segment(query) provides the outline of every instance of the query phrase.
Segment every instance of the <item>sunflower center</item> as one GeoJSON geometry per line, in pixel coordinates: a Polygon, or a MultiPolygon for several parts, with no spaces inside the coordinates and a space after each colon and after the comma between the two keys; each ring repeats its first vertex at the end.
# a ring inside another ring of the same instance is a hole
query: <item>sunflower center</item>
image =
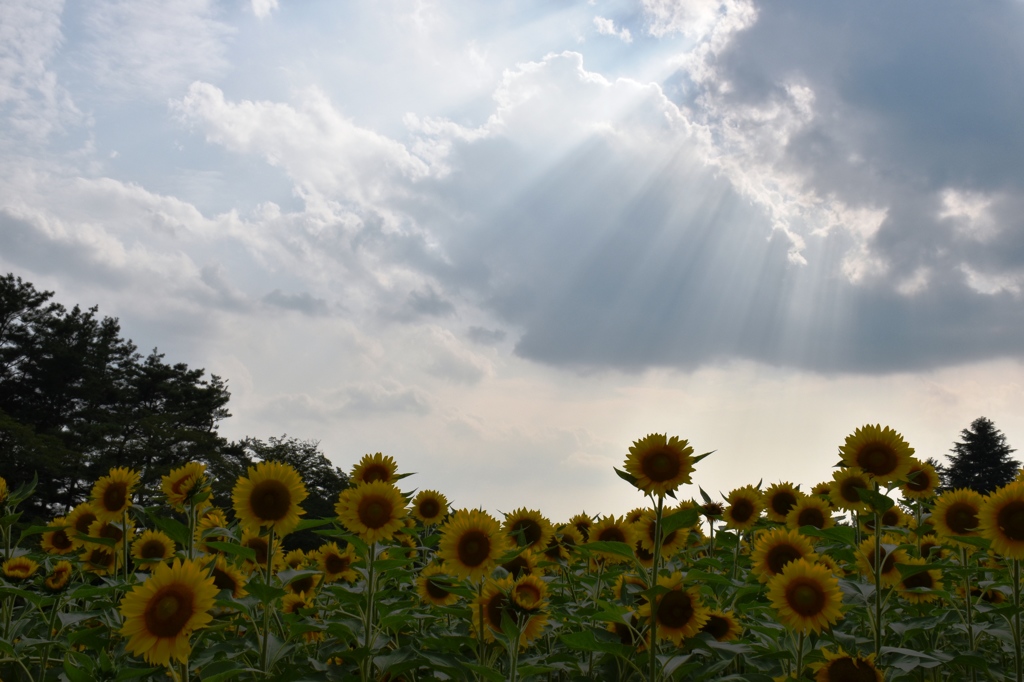
{"type": "Polygon", "coordinates": [[[825,524],[825,517],[821,510],[815,507],[811,507],[801,510],[797,517],[797,526],[804,526],[809,525],[819,529],[823,528],[825,524]]]}
{"type": "Polygon", "coordinates": [[[212,573],[215,587],[219,590],[227,590],[234,594],[237,589],[237,580],[227,572],[215,566],[212,573]]]}
{"type": "Polygon", "coordinates": [[[679,629],[685,627],[694,615],[694,608],[690,594],[681,590],[674,590],[665,594],[659,602],[657,609],[657,619],[659,623],[667,628],[679,629]]]}
{"type": "Polygon", "coordinates": [[[487,533],[481,530],[475,529],[463,533],[458,542],[457,549],[458,560],[463,565],[473,568],[483,564],[489,557],[491,550],[491,541],[487,533]]]}
{"type": "Polygon", "coordinates": [[[489,626],[493,629],[499,632],[501,631],[502,616],[505,612],[514,622],[515,616],[509,605],[508,601],[504,594],[498,593],[488,601],[485,609],[489,626]]]}
{"type": "Polygon", "coordinates": [[[899,466],[899,457],[893,449],[881,443],[873,443],[865,446],[858,453],[856,459],[857,466],[875,476],[887,476],[899,466]]]}
{"type": "Polygon", "coordinates": [[[732,503],[730,514],[735,523],[744,523],[748,521],[753,514],[754,510],[754,506],[749,500],[743,499],[739,499],[732,503]]]}
{"type": "Polygon", "coordinates": [[[102,526],[99,533],[99,536],[105,538],[110,539],[116,542],[120,542],[124,535],[122,530],[112,524],[108,523],[102,526]]]}
{"type": "Polygon", "coordinates": [[[161,559],[165,558],[165,547],[163,543],[155,539],[149,539],[140,548],[140,554],[143,559],[161,559]]]}
{"type": "Polygon", "coordinates": [[[1012,541],[1024,541],[1024,501],[1020,500],[1014,500],[1002,506],[997,515],[997,521],[999,529],[1012,541]]]}
{"type": "Polygon", "coordinates": [[[69,549],[73,544],[64,529],[61,529],[54,532],[51,537],[51,543],[56,549],[61,550],[69,549]]]}
{"type": "Polygon", "coordinates": [[[678,454],[666,448],[650,453],[641,459],[640,466],[642,473],[654,482],[659,483],[671,480],[679,474],[681,463],[678,454]]]}
{"type": "Polygon", "coordinates": [[[770,549],[765,556],[765,562],[769,569],[774,574],[779,574],[787,564],[794,560],[802,558],[803,554],[794,546],[787,544],[781,544],[770,549]]]}
{"type": "Polygon", "coordinates": [[[362,479],[364,483],[371,483],[377,481],[389,481],[391,473],[389,468],[382,464],[370,464],[362,471],[362,479]]]}
{"type": "Polygon", "coordinates": [[[522,537],[521,546],[532,546],[540,540],[542,535],[542,528],[537,522],[531,519],[519,519],[510,528],[510,535],[517,538],[522,537]]]}
{"type": "Polygon", "coordinates": [[[163,587],[154,594],[147,603],[144,613],[144,619],[147,631],[159,638],[177,637],[184,628],[193,614],[194,595],[187,585],[171,584],[163,587]]]}
{"type": "Polygon", "coordinates": [[[425,581],[425,588],[427,593],[433,598],[439,600],[446,599],[450,594],[450,592],[437,583],[431,578],[427,578],[425,581]]]}
{"type": "Polygon", "coordinates": [[[597,537],[597,541],[604,541],[625,542],[626,538],[624,532],[619,528],[612,526],[602,530],[597,537]]]}
{"type": "Polygon", "coordinates": [[[525,558],[521,555],[519,555],[501,566],[514,578],[517,578],[524,573],[528,574],[531,572],[529,564],[525,558]]]}
{"type": "Polygon", "coordinates": [[[794,581],[786,591],[786,600],[791,609],[798,614],[805,617],[820,614],[824,607],[826,602],[826,596],[822,589],[815,583],[803,581],[794,581]]]}
{"type": "Polygon", "coordinates": [[[357,511],[358,518],[361,523],[371,530],[375,530],[383,527],[391,520],[393,508],[389,499],[383,496],[371,495],[366,495],[359,503],[357,511]]]}
{"type": "Polygon", "coordinates": [[[293,581],[289,584],[289,588],[293,593],[297,594],[311,591],[315,583],[315,578],[311,575],[299,578],[293,581]]]}
{"type": "Polygon", "coordinates": [[[440,511],[440,505],[437,500],[431,499],[426,499],[421,502],[419,506],[419,514],[426,519],[432,519],[439,515],[440,511]]]}
{"type": "Polygon", "coordinates": [[[87,562],[98,567],[108,567],[114,565],[115,556],[113,552],[100,548],[93,548],[87,556],[87,562]]]}
{"type": "Polygon", "coordinates": [[[858,505],[861,501],[856,489],[867,489],[868,486],[864,480],[860,478],[848,478],[841,483],[840,488],[840,495],[845,502],[858,505]]]}
{"type": "Polygon", "coordinates": [[[89,526],[97,519],[96,515],[91,512],[87,512],[78,517],[75,524],[75,529],[80,533],[87,534],[89,526]]]}
{"type": "Polygon", "coordinates": [[[332,553],[326,555],[324,565],[327,573],[334,574],[339,574],[348,570],[349,566],[348,560],[337,554],[332,553]]]}
{"type": "Polygon", "coordinates": [[[639,559],[643,562],[652,562],[654,558],[654,555],[643,547],[641,543],[637,542],[635,548],[635,553],[638,559],[639,559]]]}
{"type": "Polygon", "coordinates": [[[532,609],[541,601],[542,595],[540,591],[535,585],[528,583],[524,583],[516,586],[515,591],[515,598],[517,603],[524,608],[528,609],[532,609]]]}
{"type": "Polygon", "coordinates": [[[708,620],[701,630],[708,633],[717,640],[721,641],[729,632],[729,621],[722,617],[717,615],[710,615],[708,620]]]}
{"type": "Polygon", "coordinates": [[[847,657],[833,661],[828,665],[827,672],[827,680],[830,682],[873,682],[877,681],[876,672],[868,662],[860,661],[847,657]]]}
{"type": "Polygon", "coordinates": [[[934,585],[934,582],[932,577],[928,571],[923,571],[909,576],[903,579],[903,586],[907,589],[920,588],[933,589],[934,585]]]}
{"type": "Polygon", "coordinates": [[[253,515],[263,522],[273,522],[282,520],[290,513],[292,504],[292,497],[288,487],[284,482],[274,479],[268,479],[256,483],[253,487],[250,500],[253,515]]]}
{"type": "Polygon", "coordinates": [[[126,482],[114,481],[107,486],[103,494],[102,500],[104,508],[108,511],[119,511],[126,505],[128,489],[126,482]]]}
{"type": "Polygon", "coordinates": [[[977,519],[977,510],[973,505],[963,502],[951,504],[945,515],[945,520],[950,529],[957,535],[966,535],[975,530],[978,524],[977,519]]]}
{"type": "Polygon", "coordinates": [[[267,561],[268,545],[266,540],[256,537],[258,538],[252,538],[246,543],[246,547],[255,551],[256,563],[260,565],[265,565],[267,561]]]}
{"type": "Polygon", "coordinates": [[[775,513],[781,516],[785,516],[792,508],[796,504],[797,500],[796,496],[791,492],[783,490],[775,493],[771,499],[771,507],[775,513]]]}
{"type": "Polygon", "coordinates": [[[923,492],[929,489],[929,475],[923,470],[916,469],[912,471],[908,474],[906,486],[909,490],[916,492],[923,492]]]}

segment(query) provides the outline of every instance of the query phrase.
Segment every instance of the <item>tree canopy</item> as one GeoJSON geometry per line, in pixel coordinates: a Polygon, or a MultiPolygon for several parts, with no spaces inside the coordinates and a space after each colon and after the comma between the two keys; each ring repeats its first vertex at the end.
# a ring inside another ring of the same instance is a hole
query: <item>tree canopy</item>
{"type": "Polygon", "coordinates": [[[986,417],[979,417],[973,421],[969,427],[961,432],[961,440],[954,444],[949,458],[950,462],[943,473],[943,484],[946,489],[969,488],[983,494],[987,494],[1013,481],[1019,470],[1021,463],[1009,456],[1016,450],[1009,446],[1004,434],[986,417]]]}

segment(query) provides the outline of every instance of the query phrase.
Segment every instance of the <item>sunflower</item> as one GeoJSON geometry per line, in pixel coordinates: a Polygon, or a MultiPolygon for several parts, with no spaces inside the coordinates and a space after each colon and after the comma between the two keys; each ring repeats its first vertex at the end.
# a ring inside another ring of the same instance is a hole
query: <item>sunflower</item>
{"type": "Polygon", "coordinates": [[[286,553],[283,559],[285,566],[294,570],[300,570],[310,563],[310,559],[301,548],[296,548],[286,553]]]}
{"type": "Polygon", "coordinates": [[[0,477],[0,504],[3,504],[7,499],[9,493],[7,481],[2,477],[0,477]]]}
{"type": "Polygon", "coordinates": [[[824,566],[834,575],[837,577],[844,577],[846,573],[836,560],[832,557],[826,554],[817,554],[815,557],[815,562],[824,566]]]}
{"type": "Polygon", "coordinates": [[[992,550],[1006,557],[1018,560],[1024,558],[1024,483],[1012,482],[990,494],[984,501],[978,516],[978,523],[981,535],[991,541],[992,550]]]}
{"type": "Polygon", "coordinates": [[[830,499],[836,507],[853,512],[862,512],[867,510],[867,506],[861,499],[857,491],[859,489],[872,489],[871,477],[859,468],[855,467],[845,467],[834,472],[830,499]]]}
{"type": "Polygon", "coordinates": [[[195,536],[195,545],[201,551],[209,554],[216,553],[216,550],[208,545],[209,542],[229,542],[232,538],[225,532],[217,529],[226,529],[229,523],[225,514],[222,510],[214,508],[208,511],[201,517],[196,525],[195,536]]]}
{"type": "Polygon", "coordinates": [[[874,666],[875,654],[864,656],[848,654],[840,647],[837,652],[833,653],[827,648],[821,649],[826,661],[811,664],[811,668],[815,673],[815,682],[883,682],[883,673],[874,666]]]}
{"type": "MultiPolygon", "coordinates": [[[[683,588],[683,574],[676,572],[669,576],[659,576],[656,583],[667,590],[659,594],[656,598],[657,635],[659,639],[667,639],[679,646],[684,639],[695,636],[707,622],[710,611],[702,604],[697,587],[683,588]]],[[[651,615],[652,607],[649,601],[638,608],[638,616],[649,619],[651,615]]]]}
{"type": "Polygon", "coordinates": [[[738,639],[742,633],[743,629],[738,620],[732,613],[719,610],[713,610],[709,612],[707,621],[701,629],[701,632],[707,633],[719,642],[726,641],[732,641],[738,639]]]}
{"type": "Polygon", "coordinates": [[[793,530],[798,530],[804,526],[811,526],[820,530],[835,526],[835,521],[832,515],[832,508],[828,501],[816,495],[801,497],[786,516],[786,526],[793,530]]]}
{"type": "Polygon", "coordinates": [[[4,561],[0,566],[0,570],[8,580],[19,582],[25,581],[32,577],[39,567],[39,564],[27,556],[19,556],[4,561]]]}
{"type": "Polygon", "coordinates": [[[542,578],[536,575],[523,575],[516,579],[510,594],[515,605],[526,611],[536,611],[543,608],[547,605],[547,585],[542,578]]]}
{"type": "Polygon", "coordinates": [[[194,630],[204,627],[212,620],[211,612],[218,592],[213,576],[206,575],[200,563],[187,559],[183,562],[176,559],[172,565],[159,564],[144,583],[137,586],[122,599],[120,610],[125,619],[120,633],[129,639],[125,647],[136,656],[143,656],[148,663],[170,667],[172,659],[185,663],[191,651],[189,637],[194,630]]]}
{"type": "Polygon", "coordinates": [[[58,555],[66,555],[75,550],[74,543],[71,536],[75,533],[73,528],[64,517],[55,517],[48,526],[49,529],[42,534],[41,539],[41,548],[49,554],[58,555]]]}
{"type": "Polygon", "coordinates": [[[404,527],[404,519],[406,515],[405,500],[398,488],[391,483],[379,480],[343,490],[334,509],[342,525],[368,544],[381,541],[391,540],[398,531],[404,527]]]}
{"type": "MultiPolygon", "coordinates": [[[[538,600],[533,608],[523,608],[514,595],[518,590],[520,581],[514,581],[510,576],[499,580],[488,580],[483,587],[481,593],[472,603],[473,623],[476,632],[483,632],[486,641],[494,641],[496,633],[503,634],[502,623],[506,617],[520,627],[519,646],[524,647],[539,637],[548,620],[545,612],[539,610],[544,602],[538,600]]],[[[529,597],[520,594],[520,601],[537,596],[536,589],[540,589],[532,582],[522,588],[522,592],[529,593],[529,597]]],[[[537,577],[529,576],[520,580],[531,580],[544,584],[537,577]]],[[[540,599],[547,593],[542,591],[540,599]]]]}
{"type": "MultiPolygon", "coordinates": [[[[890,587],[897,585],[900,581],[900,574],[897,564],[905,564],[911,559],[904,549],[897,547],[898,541],[891,536],[883,536],[880,543],[881,551],[880,570],[881,584],[890,587]]],[[[875,551],[875,537],[871,535],[863,539],[857,548],[856,558],[859,571],[870,581],[874,581],[875,551]]]]}
{"type": "Polygon", "coordinates": [[[831,481],[823,481],[812,486],[810,494],[826,498],[829,498],[831,491],[831,481]]]}
{"type": "Polygon", "coordinates": [[[786,566],[781,573],[773,577],[768,584],[768,598],[778,613],[779,621],[786,626],[803,633],[813,630],[818,633],[841,618],[842,594],[837,580],[825,566],[802,559],[797,559],[786,566]]]}
{"type": "Polygon", "coordinates": [[[443,561],[446,572],[461,579],[469,579],[475,582],[488,575],[508,547],[508,537],[501,532],[499,522],[482,510],[460,510],[453,515],[443,527],[437,554],[443,561]]]}
{"type": "Polygon", "coordinates": [[[176,548],[174,541],[163,532],[158,530],[146,530],[131,544],[131,554],[138,565],[158,561],[165,561],[171,559],[174,555],[176,548]]]}
{"type": "Polygon", "coordinates": [[[323,577],[318,573],[306,573],[291,580],[285,585],[285,589],[292,594],[307,594],[311,595],[323,577]]]}
{"type": "MultiPolygon", "coordinates": [[[[590,542],[622,542],[632,547],[637,540],[633,526],[625,523],[622,517],[606,516],[596,523],[591,530],[590,542]]],[[[608,563],[620,563],[627,560],[621,555],[602,552],[596,552],[597,556],[603,559],[608,563]]]]}
{"type": "Polygon", "coordinates": [[[65,523],[72,529],[70,537],[74,549],[79,549],[85,546],[85,541],[84,536],[88,536],[88,532],[90,525],[99,518],[91,504],[87,502],[83,502],[72,509],[65,518],[65,523]]]}
{"type": "Polygon", "coordinates": [[[919,545],[919,555],[924,558],[932,560],[943,559],[947,554],[947,550],[938,537],[933,532],[920,536],[919,545]]]}
{"type": "Polygon", "coordinates": [[[654,556],[653,551],[647,550],[638,540],[634,546],[634,555],[642,567],[649,569],[653,568],[654,562],[654,556]]]}
{"type": "MultiPolygon", "coordinates": [[[[637,522],[633,524],[640,546],[648,552],[653,552],[657,533],[656,524],[656,512],[648,508],[637,522]]],[[[662,535],[662,556],[671,556],[685,546],[688,529],[682,528],[662,535]]]]}
{"type": "Polygon", "coordinates": [[[236,566],[228,562],[224,556],[206,557],[206,565],[214,581],[214,585],[218,591],[227,590],[233,598],[238,599],[247,596],[248,592],[245,588],[247,580],[243,572],[236,566]]]}
{"type": "Polygon", "coordinates": [[[83,569],[100,576],[114,574],[121,565],[121,552],[115,551],[114,548],[98,545],[92,545],[82,550],[80,557],[83,569]]]}
{"type": "Polygon", "coordinates": [[[450,590],[451,585],[450,581],[443,578],[446,574],[444,569],[439,563],[431,563],[421,570],[417,579],[417,592],[424,603],[440,606],[450,606],[458,602],[459,596],[450,590]]]}
{"type": "Polygon", "coordinates": [[[425,526],[440,524],[448,514],[448,500],[442,493],[431,490],[424,490],[419,492],[413,500],[411,514],[425,526]]]}
{"type": "Polygon", "coordinates": [[[589,541],[589,537],[590,531],[594,524],[593,518],[584,512],[575,515],[569,519],[568,525],[573,525],[582,537],[584,543],[589,541]]]}
{"type": "Polygon", "coordinates": [[[623,572],[619,576],[613,589],[613,593],[618,600],[628,607],[644,605],[647,601],[646,597],[641,592],[646,589],[647,584],[644,578],[629,573],[623,572]]]}
{"type": "Polygon", "coordinates": [[[764,508],[762,493],[755,486],[747,485],[731,491],[726,498],[727,505],[724,510],[723,518],[728,528],[743,531],[750,530],[755,524],[764,508]]]}
{"type": "MultiPolygon", "coordinates": [[[[900,595],[912,603],[922,603],[936,601],[938,597],[934,591],[943,589],[942,576],[940,569],[928,569],[901,578],[897,585],[900,595]]],[[[927,562],[924,558],[912,557],[901,562],[902,565],[911,566],[924,566],[927,562]]]]}
{"type": "Polygon", "coordinates": [[[753,572],[757,575],[760,582],[764,583],[783,572],[785,566],[792,562],[800,559],[813,560],[815,556],[811,542],[797,531],[785,528],[777,528],[759,533],[756,538],[751,558],[753,572]]]}
{"type": "MultiPolygon", "coordinates": [[[[896,505],[881,513],[881,525],[883,529],[887,527],[906,527],[912,517],[905,513],[896,505]]],[[[874,523],[874,514],[866,514],[861,516],[860,521],[860,526],[862,530],[871,533],[875,532],[874,523]]]]}
{"type": "Polygon", "coordinates": [[[638,522],[643,515],[647,508],[643,507],[637,507],[625,514],[624,519],[626,523],[634,524],[638,522]]]}
{"type": "Polygon", "coordinates": [[[292,531],[299,524],[299,517],[305,513],[300,504],[308,495],[301,478],[292,466],[277,462],[260,462],[256,465],[248,468],[248,475],[237,480],[232,492],[233,508],[242,526],[255,533],[261,527],[269,527],[282,537],[292,531]]]}
{"type": "Polygon", "coordinates": [[[98,517],[103,520],[110,521],[119,520],[124,512],[132,505],[131,498],[133,488],[139,483],[140,473],[125,467],[111,468],[108,475],[100,478],[93,487],[90,494],[90,501],[98,517]]]}
{"type": "Polygon", "coordinates": [[[182,466],[161,477],[161,489],[171,507],[178,511],[184,512],[186,505],[191,504],[195,498],[210,492],[208,481],[205,475],[206,465],[198,462],[189,462],[182,466]]]}
{"type": "MultiPolygon", "coordinates": [[[[261,536],[244,529],[239,545],[252,550],[255,554],[255,562],[247,558],[243,563],[243,569],[250,573],[256,570],[265,571],[267,567],[269,555],[269,536],[261,536]]],[[[275,573],[283,568],[283,558],[280,551],[280,540],[275,537],[270,567],[271,573],[275,573]]]]}
{"type": "Polygon", "coordinates": [[[330,542],[321,546],[318,555],[318,566],[324,573],[324,581],[328,583],[342,580],[353,584],[359,579],[359,575],[353,567],[359,560],[352,545],[346,546],[344,550],[340,550],[336,543],[330,542]]]}
{"type": "Polygon", "coordinates": [[[934,466],[929,463],[912,458],[911,464],[904,481],[899,485],[903,498],[908,500],[915,499],[925,499],[933,497],[940,483],[940,479],[934,466]]]}
{"type": "Polygon", "coordinates": [[[121,519],[115,522],[98,519],[90,523],[88,534],[91,538],[100,538],[113,541],[115,550],[120,552],[126,539],[131,540],[135,532],[134,526],[130,519],[126,528],[122,526],[121,519]]]}
{"type": "Polygon", "coordinates": [[[674,436],[668,439],[667,434],[650,434],[644,438],[634,442],[625,461],[625,470],[635,478],[635,486],[646,494],[663,496],[674,491],[682,484],[691,483],[691,475],[694,470],[692,458],[693,450],[686,441],[674,436]]]}
{"type": "Polygon", "coordinates": [[[846,438],[844,445],[840,447],[840,453],[845,464],[850,467],[858,467],[881,484],[904,479],[911,468],[911,458],[915,450],[909,446],[900,434],[887,426],[883,429],[880,425],[865,425],[846,438]]]}
{"type": "Polygon", "coordinates": [[[529,549],[525,549],[508,561],[501,564],[501,567],[509,573],[513,578],[517,579],[524,575],[534,575],[537,571],[537,559],[533,553],[529,549]]]}
{"type": "Polygon", "coordinates": [[[568,524],[557,528],[548,545],[543,551],[544,556],[549,562],[569,561],[571,557],[571,553],[576,546],[584,543],[583,536],[574,525],[568,524]]]}
{"type": "Polygon", "coordinates": [[[766,514],[769,520],[779,523],[785,523],[786,516],[803,495],[791,482],[779,482],[768,487],[763,494],[766,514]]]}
{"type": "Polygon", "coordinates": [[[353,468],[350,475],[350,481],[355,485],[380,481],[386,483],[395,483],[398,479],[396,461],[390,456],[385,456],[378,452],[372,455],[366,453],[353,468]]]}
{"type": "Polygon", "coordinates": [[[606,621],[606,630],[616,636],[621,644],[632,648],[639,652],[646,651],[646,644],[644,640],[643,631],[646,627],[646,620],[641,620],[636,613],[629,611],[622,615],[621,620],[611,621],[606,621]]]}
{"type": "Polygon", "coordinates": [[[943,493],[937,499],[931,514],[930,521],[938,535],[945,537],[960,536],[978,536],[979,518],[984,499],[981,494],[973,490],[964,488],[943,493]]]}
{"type": "Polygon", "coordinates": [[[44,580],[44,585],[49,591],[56,592],[63,590],[68,584],[71,578],[73,571],[72,564],[66,560],[59,560],[53,567],[51,571],[44,580]]]}
{"type": "Polygon", "coordinates": [[[524,508],[520,508],[506,515],[502,528],[509,537],[512,543],[529,549],[538,551],[546,547],[554,532],[551,522],[536,510],[528,510],[524,508]]]}

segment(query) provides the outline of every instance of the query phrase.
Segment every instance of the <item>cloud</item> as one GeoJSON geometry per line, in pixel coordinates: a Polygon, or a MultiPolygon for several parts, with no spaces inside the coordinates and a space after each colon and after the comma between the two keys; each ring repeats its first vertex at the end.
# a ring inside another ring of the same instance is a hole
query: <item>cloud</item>
{"type": "Polygon", "coordinates": [[[307,293],[287,294],[276,288],[261,299],[265,304],[288,310],[297,311],[310,316],[320,316],[328,314],[329,310],[327,303],[324,299],[314,297],[307,293]]]}
{"type": "Polygon", "coordinates": [[[278,9],[278,0],[251,0],[251,8],[255,16],[260,19],[263,19],[269,16],[270,14],[278,9]]]}
{"type": "Polygon", "coordinates": [[[500,329],[493,329],[477,326],[472,326],[468,328],[466,333],[468,338],[475,343],[483,345],[493,345],[504,341],[507,336],[507,331],[500,329]]]}
{"type": "Polygon", "coordinates": [[[628,28],[622,27],[621,29],[617,29],[613,20],[599,16],[594,18],[594,24],[599,34],[616,37],[626,43],[632,43],[632,35],[628,28]]]}

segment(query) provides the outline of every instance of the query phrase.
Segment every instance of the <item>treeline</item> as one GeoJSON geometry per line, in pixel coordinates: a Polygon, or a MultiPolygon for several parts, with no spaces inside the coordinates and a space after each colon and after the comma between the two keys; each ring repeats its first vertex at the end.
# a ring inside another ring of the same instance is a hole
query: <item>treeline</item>
{"type": "MultiPolygon", "coordinates": [[[[228,417],[229,390],[223,378],[180,363],[169,363],[156,349],[144,357],[130,340],[122,338],[118,319],[99,316],[97,308],[66,307],[52,300],[53,292],[41,291],[11,273],[0,278],[0,473],[13,488],[36,477],[38,488],[24,510],[25,517],[40,520],[63,514],[86,499],[94,481],[114,467],[129,467],[142,473],[140,491],[159,490],[160,476],[189,461],[203,462],[212,481],[214,502],[229,510],[231,486],[256,460],[286,461],[299,471],[311,496],[303,503],[309,517],[330,516],[339,491],[348,486],[348,477],[319,450],[318,442],[285,436],[228,441],[218,433],[218,424],[228,417]]],[[[154,500],[139,499],[142,506],[154,500]]]]}

